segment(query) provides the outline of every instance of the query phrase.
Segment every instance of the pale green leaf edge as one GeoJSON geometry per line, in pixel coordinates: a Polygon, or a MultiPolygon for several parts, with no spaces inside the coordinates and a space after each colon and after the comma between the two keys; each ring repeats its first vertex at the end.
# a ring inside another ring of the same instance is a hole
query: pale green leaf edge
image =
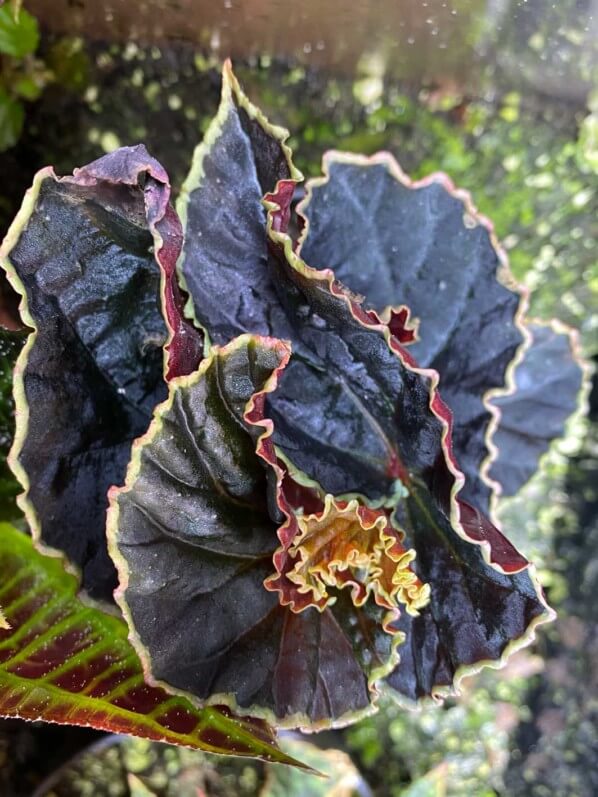
{"type": "Polygon", "coordinates": [[[435,172],[419,180],[413,180],[405,173],[392,153],[381,152],[368,156],[331,150],[324,154],[322,162],[322,176],[307,181],[305,196],[296,208],[305,223],[296,249],[300,256],[302,247],[309,234],[310,221],[305,212],[313,197],[314,190],[325,186],[331,179],[331,167],[335,164],[354,166],[364,169],[375,166],[381,166],[402,186],[415,190],[435,184],[441,185],[448,194],[463,204],[464,216],[468,217],[469,223],[486,229],[500,264],[496,278],[500,285],[519,296],[518,308],[514,318],[514,324],[522,336],[522,342],[506,370],[504,387],[489,389],[482,398],[482,404],[491,417],[484,439],[488,453],[480,467],[480,478],[491,490],[491,505],[490,518],[494,525],[498,525],[496,517],[496,500],[500,487],[489,475],[492,463],[499,454],[491,440],[500,420],[500,410],[491,403],[490,399],[513,394],[516,388],[514,375],[517,366],[522,360],[531,343],[531,336],[525,324],[525,318],[529,305],[529,289],[517,282],[510,268],[507,253],[498,240],[492,222],[478,211],[469,192],[456,187],[446,173],[435,172]]]}
{"type": "MultiPolygon", "coordinates": [[[[237,105],[246,111],[249,117],[257,122],[267,134],[278,141],[284,153],[292,180],[298,183],[303,181],[303,175],[295,166],[292,159],[292,151],[286,142],[291,135],[287,129],[270,123],[266,116],[249,99],[242,89],[233,71],[231,62],[228,58],[223,65],[221,95],[218,111],[212,120],[202,140],[194,150],[190,171],[184,181],[175,205],[185,237],[188,223],[188,207],[192,194],[202,187],[204,175],[204,160],[209,155],[219,138],[229,113],[234,110],[237,105]]],[[[188,297],[184,310],[185,314],[204,335],[205,356],[209,353],[210,345],[209,330],[203,327],[197,318],[192,298],[183,271],[185,252],[183,247],[177,265],[177,273],[179,284],[188,297]]]]}
{"type": "MultiPolygon", "coordinates": [[[[482,660],[471,665],[458,667],[452,685],[435,687],[432,691],[432,696],[413,701],[386,687],[398,704],[407,708],[424,707],[459,693],[459,687],[464,678],[477,674],[484,668],[501,669],[515,652],[529,645],[535,640],[537,627],[556,619],[556,612],[547,604],[535,566],[530,562],[526,567],[540,603],[545,610],[532,619],[522,636],[509,642],[498,660],[482,660]]],[[[491,548],[489,542],[470,539],[462,526],[456,498],[463,485],[464,477],[453,461],[448,446],[449,427],[445,418],[435,412],[432,405],[439,383],[439,375],[434,369],[411,366],[404,358],[400,347],[396,343],[387,325],[382,321],[379,325],[370,324],[367,329],[376,329],[385,339],[390,350],[399,358],[406,369],[421,375],[428,386],[430,399],[429,404],[430,410],[441,423],[443,428],[441,443],[446,462],[454,478],[450,499],[451,505],[450,522],[455,533],[467,542],[480,547],[485,563],[498,572],[505,573],[499,565],[491,562],[491,548]]],[[[288,234],[275,229],[274,216],[279,207],[275,200],[263,200],[268,213],[268,235],[273,243],[282,247],[289,266],[300,275],[307,279],[326,283],[328,291],[344,301],[354,318],[361,324],[361,320],[354,313],[351,296],[335,279],[334,273],[330,269],[318,270],[307,265],[294,248],[292,240],[288,234]]],[[[346,160],[352,163],[355,157],[361,163],[362,157],[346,154],[346,160]]],[[[375,157],[386,161],[391,156],[387,153],[381,153],[375,157]]],[[[359,497],[366,502],[365,496],[359,497]]],[[[364,160],[372,161],[364,156],[364,160]]]]}
{"type": "MultiPolygon", "coordinates": [[[[299,712],[282,718],[276,716],[274,712],[259,705],[241,706],[237,703],[235,696],[229,693],[216,693],[202,700],[186,690],[179,689],[155,677],[152,672],[151,654],[138,635],[125,595],[129,576],[128,564],[118,548],[119,496],[131,490],[140,473],[143,448],[157,438],[163,427],[163,417],[171,408],[178,389],[193,386],[200,381],[216,357],[228,355],[248,342],[257,339],[273,347],[280,346],[287,350],[287,360],[290,353],[289,345],[277,339],[251,335],[247,333],[238,337],[223,347],[213,346],[195,373],[170,380],[168,398],[155,409],[153,419],[147,432],[133,443],[132,454],[123,487],[112,487],[109,493],[110,504],[107,519],[108,550],[119,574],[119,586],[115,592],[115,598],[129,626],[129,638],[136,650],[142,663],[146,681],[153,685],[160,686],[170,693],[185,697],[197,707],[216,705],[226,705],[237,715],[257,717],[280,729],[300,729],[305,732],[312,732],[328,729],[344,727],[377,712],[377,700],[380,694],[378,683],[400,663],[398,649],[405,636],[396,633],[388,661],[369,675],[368,684],[372,697],[371,705],[359,711],[347,712],[339,718],[314,722],[306,715],[299,712]]],[[[271,392],[276,388],[279,376],[287,361],[283,361],[274,371],[262,388],[253,395],[245,409],[245,414],[249,413],[257,396],[271,392]]],[[[273,423],[268,418],[253,425],[264,427],[264,431],[257,440],[256,447],[273,432],[273,423]]],[[[281,469],[275,468],[279,488],[283,473],[281,469]]]]}
{"type": "MultiPolygon", "coordinates": [[[[10,253],[21,237],[36,206],[42,184],[47,178],[59,183],[72,181],[73,177],[58,177],[51,166],[42,169],[36,173],[31,187],[27,190],[20,208],[0,246],[0,266],[4,271],[11,286],[20,297],[19,310],[23,324],[31,330],[16,361],[13,372],[13,395],[15,406],[15,435],[6,461],[24,491],[17,498],[17,504],[23,513],[30,529],[36,547],[43,555],[61,558],[67,572],[72,573],[81,584],[82,574],[80,568],[67,557],[65,553],[44,543],[42,539],[41,521],[29,497],[30,485],[29,477],[19,458],[27,437],[29,425],[29,408],[24,385],[24,376],[31,351],[37,339],[38,327],[30,312],[26,289],[10,259],[10,253]]],[[[158,259],[164,243],[154,224],[149,229],[154,241],[154,254],[160,277],[160,299],[163,317],[167,330],[167,339],[163,347],[163,372],[165,380],[168,367],[168,350],[174,336],[174,331],[168,320],[165,295],[166,281],[165,272],[158,259]]],[[[107,612],[115,613],[113,606],[93,598],[82,590],[81,596],[86,602],[107,612]]]]}

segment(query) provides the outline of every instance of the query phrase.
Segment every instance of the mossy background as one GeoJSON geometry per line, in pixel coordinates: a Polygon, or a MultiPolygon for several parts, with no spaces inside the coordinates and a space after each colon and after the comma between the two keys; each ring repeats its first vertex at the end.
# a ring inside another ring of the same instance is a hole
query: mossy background
{"type": "MultiPolygon", "coordinates": [[[[474,74],[458,80],[441,76],[419,80],[410,72],[389,74],[374,53],[362,58],[353,75],[334,75],[324,69],[264,55],[235,63],[236,72],[250,97],[273,121],[290,128],[297,164],[307,176],[319,174],[321,155],[328,147],[370,154],[382,148],[395,153],[404,170],[416,178],[440,169],[471,193],[479,209],[491,218],[509,254],[514,275],[531,289],[531,316],[559,318],[580,329],[583,352],[589,360],[598,357],[598,99],[596,45],[588,36],[587,21],[593,3],[568,1],[554,5],[534,0],[523,17],[494,31],[472,16],[464,41],[479,45],[474,74]]],[[[539,565],[550,603],[558,609],[559,620],[541,633],[535,647],[515,656],[504,672],[488,671],[466,683],[462,698],[411,714],[384,700],[380,714],[349,729],[310,739],[320,746],[344,749],[365,780],[357,793],[394,797],[418,794],[593,797],[598,791],[598,615],[594,596],[598,587],[598,395],[594,386],[588,420],[570,424],[565,440],[555,446],[523,493],[500,508],[506,533],[539,565]]],[[[174,187],[182,185],[193,150],[218,106],[220,59],[189,43],[92,42],[80,37],[50,35],[44,31],[31,70],[45,76],[39,94],[25,104],[22,133],[0,157],[0,231],[3,235],[37,169],[51,162],[64,174],[118,146],[142,141],[169,171],[174,187]]],[[[196,783],[207,794],[259,794],[267,779],[263,767],[230,761],[223,769],[200,755],[129,741],[100,753],[100,765],[89,758],[67,767],[45,795],[183,794],[181,783],[196,783]]],[[[33,729],[0,724],[0,793],[26,796],[51,767],[33,729]]],[[[4,335],[0,352],[0,451],[5,458],[12,432],[10,369],[19,345],[19,334],[4,335]]],[[[0,472],[0,514],[15,517],[15,484],[3,463],[0,472]]],[[[64,759],[95,735],[69,736],[64,759]]],[[[64,746],[64,730],[46,727],[57,747],[64,746]]],[[[305,781],[296,794],[309,794],[305,781]]]]}

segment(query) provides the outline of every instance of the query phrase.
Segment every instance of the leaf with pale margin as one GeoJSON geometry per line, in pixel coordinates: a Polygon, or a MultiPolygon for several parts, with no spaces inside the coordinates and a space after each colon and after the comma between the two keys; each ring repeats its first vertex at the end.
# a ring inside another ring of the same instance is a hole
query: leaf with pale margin
{"type": "MultiPolygon", "coordinates": [[[[479,546],[473,545],[455,533],[443,515],[418,493],[397,510],[399,521],[408,532],[405,543],[416,550],[414,568],[420,579],[431,585],[430,603],[415,618],[403,613],[396,625],[407,637],[400,650],[401,659],[397,668],[387,679],[387,683],[403,698],[413,702],[431,695],[441,696],[454,693],[460,679],[490,662],[496,666],[516,650],[533,640],[535,628],[554,616],[545,604],[532,566],[519,572],[508,574],[486,564],[479,546]]],[[[474,523],[477,519],[475,511],[467,515],[474,523]]]]}
{"type": "Polygon", "coordinates": [[[562,436],[567,419],[577,410],[585,373],[575,352],[576,345],[572,331],[557,323],[547,324],[533,323],[528,325],[533,341],[515,372],[516,391],[511,395],[491,400],[500,412],[500,420],[492,441],[498,450],[498,457],[491,465],[490,476],[501,485],[503,496],[513,496],[526,483],[537,470],[540,458],[549,448],[552,441],[562,436]]]}
{"type": "Polygon", "coordinates": [[[478,474],[488,454],[486,438],[491,417],[483,398],[490,389],[504,387],[506,372],[524,338],[517,322],[522,296],[506,284],[506,266],[486,220],[477,215],[466,194],[456,191],[444,175],[436,175],[412,184],[389,154],[366,158],[329,152],[324,159],[324,177],[310,182],[305,202],[298,209],[308,219],[301,248],[302,257],[315,268],[331,268],[337,278],[352,290],[365,296],[366,305],[381,313],[390,305],[406,304],[419,320],[419,339],[409,349],[420,366],[434,368],[440,375],[440,390],[453,415],[453,446],[459,466],[467,477],[461,496],[487,513],[491,490],[478,474]]]}
{"type": "MultiPolygon", "coordinates": [[[[266,413],[274,422],[273,440],[292,464],[291,473],[301,479],[301,471],[333,495],[356,492],[374,501],[395,505],[405,485],[423,491],[426,503],[443,518],[440,529],[432,528],[429,533],[449,536],[448,545],[453,545],[453,536],[479,543],[477,569],[503,571],[513,574],[526,568],[527,562],[485,517],[464,503],[454,503],[452,494],[461,478],[450,451],[450,414],[435,392],[433,373],[422,374],[390,335],[390,331],[372,315],[367,313],[328,275],[317,275],[293,260],[292,243],[282,233],[288,224],[294,179],[278,182],[268,269],[262,257],[252,259],[254,270],[237,281],[232,263],[229,269],[221,269],[219,252],[202,246],[204,235],[215,236],[220,227],[213,225],[209,213],[198,215],[194,235],[185,253],[184,273],[195,272],[195,284],[203,286],[200,292],[187,280],[197,314],[212,339],[219,342],[234,330],[253,331],[252,322],[259,317],[261,332],[292,340],[293,356],[281,378],[278,389],[267,396],[266,413]],[[223,293],[234,315],[226,334],[217,314],[223,293]]],[[[238,129],[217,151],[213,142],[223,140],[209,134],[201,152],[216,157],[219,169],[197,181],[195,199],[219,197],[227,208],[226,198],[243,193],[243,187],[227,176],[228,158],[247,146],[247,136],[238,129]]],[[[532,607],[517,604],[518,621],[508,629],[526,628],[549,617],[538,586],[526,573],[521,577],[535,596],[532,607]]],[[[248,216],[257,227],[263,225],[263,214],[251,203],[240,211],[245,214],[237,232],[234,218],[228,215],[224,237],[244,234],[248,216]]],[[[270,138],[270,150],[280,156],[280,141],[254,108],[251,115],[270,138]]],[[[254,200],[265,185],[257,186],[254,174],[250,172],[254,200]]],[[[222,108],[227,108],[225,79],[222,108]]],[[[473,595],[474,611],[483,611],[473,595]]]]}
{"type": "MultiPolygon", "coordinates": [[[[332,495],[358,491],[375,500],[393,494],[397,476],[392,465],[393,452],[376,416],[366,405],[371,398],[377,409],[387,401],[375,398],[379,387],[374,379],[365,379],[366,402],[353,389],[352,383],[363,381],[365,367],[358,359],[349,366],[345,360],[331,367],[334,351],[322,357],[317,349],[303,342],[295,327],[294,315],[308,311],[303,304],[289,311],[284,305],[279,277],[269,258],[263,194],[274,189],[281,179],[288,185],[300,177],[290,162],[290,152],[283,143],[287,133],[271,126],[242,93],[229,67],[225,64],[220,109],[194,157],[194,163],[178,204],[186,236],[181,260],[184,279],[192,299],[195,316],[215,344],[222,345],[239,333],[260,334],[293,341],[293,357],[270,404],[275,427],[275,440],[299,469],[306,470],[332,495]]],[[[420,439],[427,435],[426,424],[437,422],[432,417],[414,434],[420,439]]],[[[426,389],[416,399],[422,407],[428,402],[426,389]]],[[[383,342],[382,357],[396,361],[383,342]]]]}
{"type": "Polygon", "coordinates": [[[302,176],[291,164],[290,153],[284,142],[289,133],[270,125],[242,92],[232,72],[230,62],[226,62],[223,70],[222,93],[219,109],[202,142],[195,151],[191,168],[176,206],[184,227],[185,238],[179,266],[184,284],[192,296],[194,316],[216,344],[223,345],[236,336],[245,332],[284,338],[284,315],[278,307],[275,290],[268,276],[267,238],[265,234],[266,214],[262,204],[263,195],[274,189],[279,180],[302,176]]]}
{"type": "MultiPolygon", "coordinates": [[[[24,297],[21,306],[22,321],[33,329],[15,367],[16,435],[9,462],[26,492],[21,502],[37,540],[61,551],[81,570],[83,586],[93,597],[109,599],[116,582],[116,573],[108,556],[105,538],[105,517],[108,487],[122,482],[132,441],[146,430],[153,408],[165,395],[163,347],[169,331],[162,317],[160,268],[153,253],[157,247],[160,264],[166,272],[170,255],[173,273],[181,227],[168,206],[169,181],[162,167],[140,146],[117,151],[75,172],[73,177],[57,178],[50,168],[40,171],[0,249],[0,260],[14,288],[24,297]]],[[[170,365],[177,357],[177,348],[169,353],[170,365]]]]}
{"type": "Polygon", "coordinates": [[[357,612],[346,590],[341,590],[335,605],[321,612],[311,606],[298,614],[279,604],[278,595],[265,589],[263,581],[274,572],[273,555],[278,546],[277,524],[271,519],[267,504],[268,471],[256,451],[256,435],[264,432],[263,426],[244,421],[247,404],[256,402],[256,395],[275,386],[272,380],[288,359],[288,349],[280,341],[242,336],[221,350],[215,347],[196,373],[171,383],[169,399],[157,409],[149,432],[135,445],[125,487],[113,492],[108,529],[111,553],[119,568],[121,586],[116,596],[129,622],[137,648],[156,682],[188,692],[210,703],[223,703],[285,726],[325,727],[370,711],[369,683],[378,669],[390,670],[396,639],[381,629],[385,610],[370,604],[357,612]]]}
{"type": "Polygon", "coordinates": [[[260,719],[234,717],[228,709],[220,707],[198,709],[184,698],[169,695],[163,690],[146,684],[138,657],[127,639],[127,626],[122,620],[83,603],[76,597],[77,583],[74,577],[66,573],[59,559],[40,555],[28,537],[7,524],[0,524],[0,572],[5,574],[0,589],[0,598],[11,628],[0,630],[0,716],[86,726],[114,733],[123,733],[222,754],[258,757],[267,761],[301,765],[278,748],[273,731],[260,719]]]}
{"type": "MultiPolygon", "coordinates": [[[[328,358],[329,367],[341,371],[370,413],[374,413],[404,469],[402,478],[408,494],[396,506],[397,527],[406,531],[405,544],[417,551],[413,566],[421,581],[430,585],[431,600],[414,619],[403,613],[396,626],[406,633],[406,642],[400,647],[401,662],[387,681],[404,697],[417,698],[435,693],[441,687],[448,689],[465,671],[502,658],[512,650],[529,642],[536,626],[552,617],[534,574],[525,559],[481,513],[461,499],[450,451],[450,415],[439,401],[430,375],[415,368],[394,338],[379,324],[374,323],[334,280],[333,273],[311,270],[294,251],[291,240],[275,228],[276,209],[285,197],[270,197],[273,222],[271,230],[273,267],[278,269],[281,296],[284,288],[289,316],[295,319],[295,330],[304,343],[328,358]],[[301,305],[309,310],[296,312],[301,305]]],[[[304,470],[312,476],[308,460],[304,470]]]]}

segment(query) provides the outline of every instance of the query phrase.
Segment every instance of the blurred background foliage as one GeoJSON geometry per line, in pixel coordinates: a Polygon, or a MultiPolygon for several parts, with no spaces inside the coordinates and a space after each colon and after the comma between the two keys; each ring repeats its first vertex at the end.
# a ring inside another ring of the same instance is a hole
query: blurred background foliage
{"type": "MultiPolygon", "coordinates": [[[[509,13],[522,4],[506,2],[501,26],[490,13],[473,15],[463,23],[462,45],[475,51],[471,74],[457,78],[441,73],[417,77],[409,69],[388,71],[379,51],[364,52],[352,74],[332,73],[324,68],[263,53],[236,61],[236,71],[249,95],[273,121],[290,128],[298,166],[308,176],[319,175],[322,152],[330,148],[369,154],[384,148],[394,153],[405,171],[414,177],[445,170],[457,185],[470,191],[478,208],[491,219],[507,251],[515,276],[530,289],[530,314],[542,318],[558,317],[579,329],[586,358],[598,357],[598,124],[597,39],[588,36],[588,14],[597,7],[589,0],[570,0],[557,4],[529,0],[524,16],[509,13]]],[[[507,534],[536,562],[559,621],[543,632],[533,648],[516,655],[502,672],[487,671],[464,683],[462,697],[414,714],[384,699],[379,713],[352,728],[311,738],[320,748],[343,750],[326,756],[315,747],[292,752],[321,770],[351,772],[355,779],[342,784],[284,770],[277,775],[256,764],[214,758],[134,740],[106,742],[63,768],[35,794],[68,797],[91,795],[256,795],[267,796],[373,794],[382,797],[565,795],[593,797],[598,791],[598,609],[594,597],[598,588],[598,395],[594,386],[588,420],[574,419],[565,438],[545,457],[541,470],[516,498],[501,503],[500,516],[507,534]]],[[[0,235],[4,234],[36,169],[52,162],[62,174],[121,145],[143,141],[168,170],[176,190],[186,174],[192,151],[215,112],[219,96],[219,54],[184,40],[155,43],[96,41],[79,36],[39,33],[35,19],[22,9],[17,22],[6,4],[0,10],[0,235]]],[[[33,730],[31,738],[0,727],[0,792],[24,796],[49,772],[33,730]]],[[[0,343],[0,515],[14,518],[16,486],[4,462],[12,434],[10,373],[23,333],[3,333],[0,343]]],[[[471,3],[452,4],[462,14],[471,3]]],[[[74,746],[82,746],[93,737],[83,735],[74,746]]]]}

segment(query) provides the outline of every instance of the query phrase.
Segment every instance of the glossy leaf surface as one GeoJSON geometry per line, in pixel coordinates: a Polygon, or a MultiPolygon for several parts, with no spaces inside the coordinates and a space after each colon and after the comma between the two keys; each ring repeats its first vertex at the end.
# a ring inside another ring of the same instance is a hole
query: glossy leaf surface
{"type": "Polygon", "coordinates": [[[89,726],[115,733],[126,733],[154,740],[179,744],[216,753],[252,756],[278,762],[297,763],[278,749],[271,729],[260,720],[235,718],[228,710],[216,707],[199,710],[182,697],[175,697],[145,683],[140,662],[128,640],[126,624],[121,620],[84,604],[76,597],[77,583],[73,576],[66,573],[59,559],[43,556],[34,549],[30,539],[7,524],[0,524],[0,570],[4,575],[0,590],[0,599],[11,628],[0,632],[0,716],[89,726]]]}
{"type": "Polygon", "coordinates": [[[325,177],[312,181],[301,210],[308,220],[301,251],[303,257],[312,267],[333,269],[336,277],[358,294],[365,295],[366,305],[382,313],[390,305],[406,304],[419,321],[418,340],[409,348],[419,365],[435,369],[440,375],[440,392],[453,413],[453,445],[458,464],[467,477],[462,495],[481,510],[487,512],[490,490],[479,478],[480,467],[488,454],[486,437],[491,417],[483,398],[490,389],[504,387],[506,372],[524,338],[517,322],[522,295],[507,287],[509,278],[505,260],[497,245],[488,221],[477,214],[466,192],[456,191],[446,176],[440,174],[412,184],[389,154],[371,158],[329,153],[324,160],[325,177]]]}
{"type": "MultiPolygon", "coordinates": [[[[50,168],[40,172],[2,246],[0,258],[15,289],[24,297],[21,310],[24,323],[33,330],[15,368],[15,394],[17,405],[17,430],[10,462],[26,493],[22,504],[34,533],[44,544],[65,552],[82,573],[83,586],[95,597],[109,599],[115,584],[115,571],[107,553],[104,529],[108,487],[121,483],[130,454],[131,441],[146,430],[154,405],[166,395],[163,373],[163,349],[168,331],[162,316],[159,266],[153,250],[165,271],[172,240],[176,251],[170,254],[173,272],[181,226],[168,208],[169,184],[162,167],[141,147],[121,149],[75,172],[74,177],[57,179],[50,168]]],[[[170,362],[178,355],[171,351],[170,362]]]]}
{"type": "MultiPolygon", "coordinates": [[[[342,363],[345,351],[360,354],[368,377],[376,380],[379,394],[362,398],[370,413],[379,412],[380,424],[391,436],[406,494],[398,500],[394,524],[406,532],[405,544],[416,551],[414,569],[422,582],[430,585],[430,601],[414,618],[404,611],[396,626],[406,633],[406,641],[400,648],[401,662],[387,681],[403,696],[413,699],[436,693],[443,685],[449,690],[453,682],[469,668],[497,660],[532,637],[534,627],[552,616],[542,597],[541,590],[525,559],[484,515],[464,501],[459,489],[462,478],[452,458],[450,443],[450,414],[437,396],[432,375],[419,371],[385,326],[375,322],[334,282],[332,273],[313,271],[295,254],[289,237],[271,230],[281,272],[296,287],[295,302],[306,301],[311,311],[293,315],[303,320],[302,340],[317,341],[316,351],[334,351],[336,364],[342,363]],[[395,409],[386,416],[376,408],[377,398],[395,409]],[[344,342],[343,355],[338,354],[337,340],[344,342]],[[322,321],[309,323],[312,312],[322,321]],[[383,356],[382,343],[391,357],[383,356]]],[[[355,380],[355,392],[363,390],[355,380]]],[[[346,364],[343,373],[351,372],[346,364]]]]}
{"type": "MultiPolygon", "coordinates": [[[[362,324],[355,322],[351,333],[361,351],[352,351],[337,335],[346,318],[322,319],[309,304],[311,297],[302,297],[269,252],[263,194],[274,190],[279,179],[287,192],[292,190],[297,173],[293,170],[282,132],[268,124],[242,93],[229,70],[225,66],[220,110],[196,154],[180,205],[186,237],[181,268],[193,301],[194,313],[212,341],[221,346],[236,334],[250,332],[292,341],[294,355],[268,408],[274,420],[275,440],[299,469],[304,470],[333,495],[357,491],[377,500],[393,494],[397,481],[394,418],[396,393],[405,390],[405,402],[413,402],[424,415],[409,427],[411,449],[420,448],[422,459],[432,457],[425,465],[431,467],[437,454],[425,442],[426,435],[440,437],[442,424],[428,410],[428,391],[423,379],[411,373],[406,376],[409,386],[391,384],[403,367],[380,334],[365,335],[362,324]],[[381,396],[378,381],[387,366],[393,369],[381,396]],[[363,411],[370,400],[375,407],[363,411]],[[318,339],[317,324],[323,327],[318,339]],[[366,374],[371,366],[376,374],[366,374]]],[[[289,203],[278,213],[288,222],[290,211],[289,203]]]]}
{"type": "MultiPolygon", "coordinates": [[[[247,269],[238,281],[232,276],[205,292],[220,261],[218,253],[201,243],[204,235],[213,236],[215,228],[208,216],[201,218],[185,256],[185,275],[195,270],[196,291],[187,278],[195,309],[211,339],[218,342],[233,330],[255,331],[251,324],[259,317],[259,331],[292,341],[293,354],[276,391],[266,396],[266,416],[274,421],[272,438],[296,482],[334,496],[358,494],[377,507],[407,506],[398,524],[413,541],[422,510],[429,525],[428,538],[440,535],[439,563],[433,562],[428,571],[438,579],[445,552],[462,542],[473,547],[478,577],[495,586],[494,576],[503,576],[506,589],[516,594],[520,588],[512,576],[526,569],[527,562],[480,511],[459,499],[482,494],[486,504],[491,490],[477,476],[486,440],[473,423],[474,435],[470,450],[477,448],[472,484],[464,491],[461,464],[451,448],[451,413],[437,394],[435,371],[421,369],[401,345],[412,338],[405,309],[380,316],[366,309],[336,281],[332,271],[314,272],[294,251],[287,230],[295,181],[284,179],[265,200],[270,203],[269,258],[266,269],[263,260],[254,258],[253,291],[247,291],[247,269]],[[217,317],[224,291],[232,325],[225,332],[217,317]]],[[[495,282],[499,258],[485,226],[476,220],[478,228],[469,246],[470,260],[464,281],[457,280],[456,305],[439,326],[432,326],[432,334],[439,334],[447,322],[456,326],[459,335],[468,337],[458,310],[466,308],[471,315],[468,331],[471,336],[481,322],[485,338],[489,336],[485,314],[501,313],[502,298],[513,309],[504,334],[489,338],[498,359],[510,360],[522,338],[512,319],[521,298],[495,282]],[[493,279],[497,288],[491,297],[477,295],[476,267],[489,285],[493,279]],[[473,317],[471,291],[482,304],[482,321],[473,317]]],[[[497,640],[495,653],[499,657],[516,635],[528,637],[537,618],[549,618],[538,584],[526,572],[518,579],[530,593],[530,602],[513,601],[513,618],[502,642],[497,640]]],[[[210,148],[214,141],[209,135],[203,151],[212,153],[220,168],[212,176],[205,174],[197,189],[198,197],[242,193],[240,186],[227,177],[227,158],[245,144],[244,134],[237,132],[220,148],[210,148]]],[[[457,225],[456,238],[469,231],[463,220],[465,205],[442,185],[432,185],[426,194],[431,210],[447,201],[447,208],[438,215],[448,232],[457,225]]],[[[472,380],[475,403],[486,424],[489,416],[481,398],[489,387],[505,378],[492,373],[486,386],[475,370],[478,365],[486,367],[485,355],[477,352],[470,367],[463,348],[459,361],[467,377],[459,387],[466,388],[472,380]]],[[[463,625],[449,644],[456,670],[472,663],[466,654],[470,631],[463,625]]],[[[263,215],[249,205],[241,207],[238,230],[233,216],[228,216],[224,236],[241,234],[249,215],[257,226],[263,225],[263,215]]],[[[262,130],[269,134],[271,152],[280,153],[280,141],[262,119],[262,130]]],[[[483,616],[483,598],[473,593],[468,611],[483,616]]],[[[442,258],[456,257],[459,241],[451,240],[442,258]]],[[[301,605],[280,584],[280,601],[301,605]]],[[[291,551],[292,543],[281,535],[283,546],[277,557],[291,551]]],[[[331,572],[317,564],[317,570],[332,580],[331,572]]],[[[418,564],[413,565],[423,583],[427,583],[418,564]]],[[[468,567],[458,562],[459,579],[468,567]]],[[[276,566],[283,576],[296,572],[276,566]]],[[[358,229],[366,229],[361,218],[358,229]]],[[[437,350],[429,356],[438,360],[437,350]]]]}
{"type": "Polygon", "coordinates": [[[112,556],[118,564],[121,586],[117,597],[134,632],[135,642],[153,678],[211,702],[223,702],[285,725],[325,727],[370,709],[368,685],[379,671],[388,671],[394,660],[394,648],[400,640],[381,629],[386,609],[369,606],[357,611],[343,589],[332,607],[322,612],[310,605],[298,614],[280,603],[276,593],[265,589],[264,580],[274,572],[273,555],[278,546],[277,524],[271,518],[267,502],[269,472],[256,452],[256,440],[264,434],[264,423],[245,421],[246,407],[263,406],[263,392],[274,388],[277,374],[288,360],[288,349],[279,341],[243,336],[223,349],[214,348],[197,373],[172,383],[168,401],[161,405],[147,434],[136,444],[125,487],[113,493],[109,527],[112,556]]]}
{"type": "MultiPolygon", "coordinates": [[[[431,594],[429,603],[416,618],[403,613],[396,626],[406,634],[399,665],[386,681],[402,696],[412,701],[432,695],[439,696],[454,693],[454,686],[462,676],[477,671],[484,663],[498,662],[533,639],[534,627],[554,616],[540,597],[541,593],[535,574],[531,568],[509,574],[487,564],[480,548],[456,534],[441,513],[417,497],[398,510],[402,519],[402,512],[409,514],[409,521],[403,524],[409,530],[406,541],[416,552],[414,567],[420,578],[430,584],[431,594]]],[[[492,550],[495,558],[502,566],[515,559],[517,553],[510,545],[510,552],[501,550],[501,540],[495,539],[492,550]]],[[[476,522],[476,511],[464,515],[476,522]]],[[[464,524],[471,534],[472,529],[464,524]]]]}
{"type": "Polygon", "coordinates": [[[177,204],[185,232],[185,240],[180,263],[183,279],[192,297],[194,315],[216,344],[223,345],[239,334],[246,332],[284,337],[284,315],[278,307],[275,289],[268,275],[267,239],[265,234],[266,214],[262,201],[264,195],[275,188],[278,180],[300,175],[291,164],[290,153],[284,142],[289,133],[270,124],[241,91],[228,61],[224,68],[220,107],[202,142],[195,151],[192,166],[177,204]]]}
{"type": "Polygon", "coordinates": [[[511,395],[494,399],[492,403],[500,410],[500,421],[492,441],[498,450],[498,457],[492,465],[490,474],[501,486],[504,497],[514,495],[537,470],[540,458],[548,449],[552,441],[562,436],[567,419],[577,410],[583,379],[583,369],[574,349],[575,343],[571,331],[557,323],[549,324],[530,324],[528,327],[532,335],[532,343],[515,372],[516,391],[511,395]]]}

